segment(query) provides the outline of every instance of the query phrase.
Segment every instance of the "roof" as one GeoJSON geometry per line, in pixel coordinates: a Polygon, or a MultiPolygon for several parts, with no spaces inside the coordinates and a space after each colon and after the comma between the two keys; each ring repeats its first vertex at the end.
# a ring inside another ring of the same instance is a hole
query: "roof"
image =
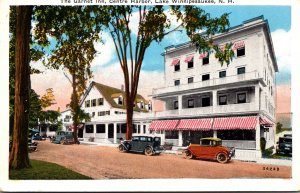
{"type": "MultiPolygon", "coordinates": [[[[91,84],[91,88],[93,86],[102,94],[105,99],[111,106],[115,108],[126,109],[125,107],[126,107],[125,105],[121,105],[117,104],[114,100],[114,98],[121,96],[119,95],[125,96],[125,92],[123,90],[119,89],[109,86],[103,84],[97,83],[93,81],[91,84]]],[[[145,109],[141,109],[136,106],[135,108],[134,106],[134,111],[143,112],[147,112],[149,111],[145,109]]],[[[140,99],[144,101],[146,101],[142,95],[137,94],[136,99],[140,99]]]]}
{"type": "Polygon", "coordinates": [[[199,140],[206,140],[217,141],[221,141],[221,139],[219,138],[215,138],[209,137],[211,138],[202,138],[199,140]]]}

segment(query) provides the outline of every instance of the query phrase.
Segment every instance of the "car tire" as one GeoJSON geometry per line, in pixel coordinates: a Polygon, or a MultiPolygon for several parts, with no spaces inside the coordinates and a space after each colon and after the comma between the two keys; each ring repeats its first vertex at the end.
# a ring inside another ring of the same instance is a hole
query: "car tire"
{"type": "Polygon", "coordinates": [[[193,159],[193,155],[188,149],[186,152],[185,150],[184,157],[187,159],[193,159]]]}
{"type": "Polygon", "coordinates": [[[146,147],[144,151],[145,155],[148,156],[152,156],[153,154],[152,148],[150,147],[146,147]]]}
{"type": "Polygon", "coordinates": [[[228,158],[226,154],[222,153],[218,153],[220,154],[217,154],[217,161],[220,163],[224,163],[228,162],[228,158]]]}
{"type": "Polygon", "coordinates": [[[119,145],[118,148],[119,151],[121,152],[125,152],[125,149],[123,145],[119,145]]]}

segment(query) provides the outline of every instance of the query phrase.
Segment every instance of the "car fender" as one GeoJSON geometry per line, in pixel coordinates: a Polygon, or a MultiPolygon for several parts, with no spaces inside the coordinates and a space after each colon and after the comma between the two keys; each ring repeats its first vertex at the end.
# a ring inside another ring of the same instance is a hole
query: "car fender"
{"type": "Polygon", "coordinates": [[[128,151],[130,148],[130,144],[127,143],[127,145],[124,143],[119,144],[122,145],[125,149],[126,150],[128,151]]]}
{"type": "Polygon", "coordinates": [[[150,147],[153,152],[154,152],[154,150],[152,146],[148,145],[146,147],[145,145],[144,152],[146,148],[150,147]]]}
{"type": "Polygon", "coordinates": [[[228,158],[229,156],[229,152],[222,150],[223,151],[218,151],[215,155],[215,159],[217,159],[217,155],[220,153],[222,153],[226,155],[228,158]]]}

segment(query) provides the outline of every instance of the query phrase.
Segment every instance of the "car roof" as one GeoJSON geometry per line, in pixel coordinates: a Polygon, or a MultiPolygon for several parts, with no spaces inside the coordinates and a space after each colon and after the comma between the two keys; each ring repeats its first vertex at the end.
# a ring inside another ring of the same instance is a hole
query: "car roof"
{"type": "Polygon", "coordinates": [[[219,138],[214,138],[210,137],[208,138],[202,138],[199,140],[206,140],[217,141],[221,141],[221,139],[219,138]]]}

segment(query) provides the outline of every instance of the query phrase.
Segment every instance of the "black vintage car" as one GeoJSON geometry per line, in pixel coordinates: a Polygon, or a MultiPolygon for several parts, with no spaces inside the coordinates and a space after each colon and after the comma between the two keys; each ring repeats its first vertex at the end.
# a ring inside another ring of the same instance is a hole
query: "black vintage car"
{"type": "Polygon", "coordinates": [[[143,153],[148,156],[154,155],[156,154],[158,155],[164,150],[162,146],[161,145],[161,139],[160,137],[144,136],[134,136],[133,135],[132,140],[126,140],[122,142],[121,143],[118,147],[118,148],[120,152],[136,152],[143,153]]]}
{"type": "Polygon", "coordinates": [[[285,137],[280,137],[278,143],[277,141],[276,153],[281,153],[288,154],[292,155],[292,136],[283,136],[285,137]]]}

